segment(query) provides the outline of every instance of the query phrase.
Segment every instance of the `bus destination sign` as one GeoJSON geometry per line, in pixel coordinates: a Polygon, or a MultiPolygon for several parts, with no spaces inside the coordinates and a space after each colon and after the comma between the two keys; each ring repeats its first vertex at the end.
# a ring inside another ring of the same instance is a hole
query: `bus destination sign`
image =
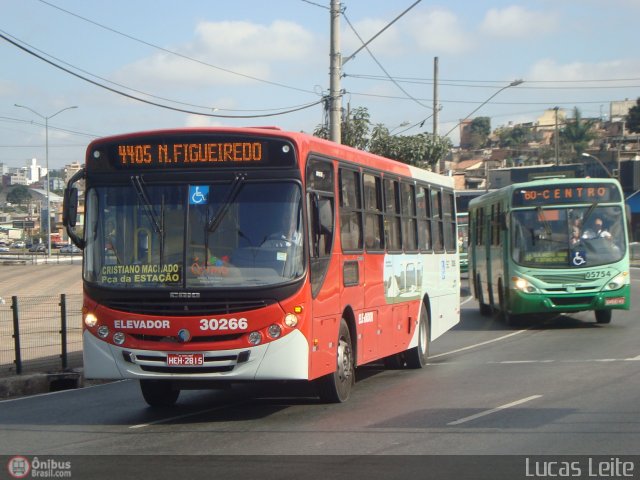
{"type": "Polygon", "coordinates": [[[266,150],[261,142],[239,141],[235,142],[207,143],[189,143],[161,144],[144,143],[140,144],[117,144],[117,154],[121,167],[146,165],[155,166],[195,164],[228,163],[262,162],[265,158],[266,150]]]}
{"type": "Polygon", "coordinates": [[[226,135],[169,134],[134,137],[122,137],[108,141],[96,141],[90,147],[87,158],[87,164],[92,171],[114,171],[118,170],[139,171],[226,168],[290,167],[296,164],[295,150],[291,142],[283,138],[269,138],[246,135],[226,135]]]}
{"type": "Polygon", "coordinates": [[[531,206],[539,206],[553,204],[588,203],[615,202],[620,201],[619,189],[613,184],[568,184],[566,185],[548,186],[542,185],[534,187],[520,188],[513,191],[512,203],[514,207],[531,206]]]}

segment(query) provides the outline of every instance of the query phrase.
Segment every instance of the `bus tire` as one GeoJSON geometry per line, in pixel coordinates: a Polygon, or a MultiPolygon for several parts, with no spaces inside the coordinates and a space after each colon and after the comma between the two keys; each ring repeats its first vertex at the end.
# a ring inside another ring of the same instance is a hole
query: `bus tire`
{"type": "Polygon", "coordinates": [[[405,355],[406,363],[406,367],[412,369],[417,369],[422,368],[426,365],[429,353],[429,315],[426,307],[423,304],[418,325],[418,345],[415,347],[408,350],[405,355]]]}
{"type": "Polygon", "coordinates": [[[180,390],[173,387],[172,383],[169,381],[157,380],[150,380],[142,379],[140,382],[140,386],[143,397],[149,406],[154,407],[170,407],[175,404],[180,394],[180,390]]]}
{"type": "Polygon", "coordinates": [[[501,278],[498,283],[499,309],[499,316],[503,323],[507,326],[514,326],[518,320],[517,316],[508,312],[508,307],[506,299],[507,293],[503,287],[501,278]]]}
{"type": "Polygon", "coordinates": [[[610,310],[595,310],[595,314],[596,322],[599,324],[608,324],[611,322],[612,318],[612,310],[608,309],[610,310]]]}
{"type": "Polygon", "coordinates": [[[479,275],[477,274],[474,288],[476,297],[479,303],[479,308],[481,316],[488,316],[492,314],[492,310],[490,306],[484,303],[482,288],[479,275]]]}
{"type": "Polygon", "coordinates": [[[340,325],[337,344],[336,365],[336,369],[334,372],[319,378],[315,381],[318,394],[322,402],[327,403],[341,403],[347,401],[351,393],[355,380],[355,363],[350,333],[346,320],[342,319],[340,325]]]}

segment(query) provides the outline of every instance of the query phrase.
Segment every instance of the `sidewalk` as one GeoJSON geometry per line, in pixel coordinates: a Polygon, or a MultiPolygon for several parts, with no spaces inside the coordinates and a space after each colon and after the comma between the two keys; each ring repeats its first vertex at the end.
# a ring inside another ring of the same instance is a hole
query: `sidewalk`
{"type": "MultiPolygon", "coordinates": [[[[56,263],[40,264],[0,264],[0,301],[10,305],[12,296],[24,297],[69,294],[82,294],[82,266],[78,260],[73,264],[56,263]]],[[[27,373],[20,375],[6,376],[0,377],[0,400],[8,398],[47,392],[69,388],[74,388],[84,385],[84,379],[81,368],[66,372],[44,373],[27,373]]],[[[10,325],[7,329],[2,329],[3,335],[7,332],[11,335],[12,329],[10,325]]]]}

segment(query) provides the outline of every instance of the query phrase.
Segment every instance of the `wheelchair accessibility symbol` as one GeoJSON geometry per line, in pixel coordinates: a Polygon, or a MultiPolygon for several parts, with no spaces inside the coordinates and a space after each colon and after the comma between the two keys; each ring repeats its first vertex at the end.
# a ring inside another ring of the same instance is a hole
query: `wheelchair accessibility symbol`
{"type": "Polygon", "coordinates": [[[209,186],[193,186],[193,185],[189,187],[189,203],[192,205],[197,205],[206,204],[208,200],[209,186]]]}
{"type": "Polygon", "coordinates": [[[574,251],[576,252],[572,252],[571,262],[573,266],[580,266],[586,263],[585,252],[583,251],[574,251]]]}

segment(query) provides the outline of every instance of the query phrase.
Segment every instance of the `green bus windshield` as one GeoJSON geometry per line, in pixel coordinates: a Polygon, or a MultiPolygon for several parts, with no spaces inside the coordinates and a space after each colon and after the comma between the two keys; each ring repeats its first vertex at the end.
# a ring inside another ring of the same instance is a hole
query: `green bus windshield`
{"type": "Polygon", "coordinates": [[[515,210],[511,213],[512,259],[522,266],[543,268],[592,267],[619,261],[624,257],[627,248],[624,227],[625,216],[621,206],[596,206],[576,208],[559,208],[515,210]]]}

